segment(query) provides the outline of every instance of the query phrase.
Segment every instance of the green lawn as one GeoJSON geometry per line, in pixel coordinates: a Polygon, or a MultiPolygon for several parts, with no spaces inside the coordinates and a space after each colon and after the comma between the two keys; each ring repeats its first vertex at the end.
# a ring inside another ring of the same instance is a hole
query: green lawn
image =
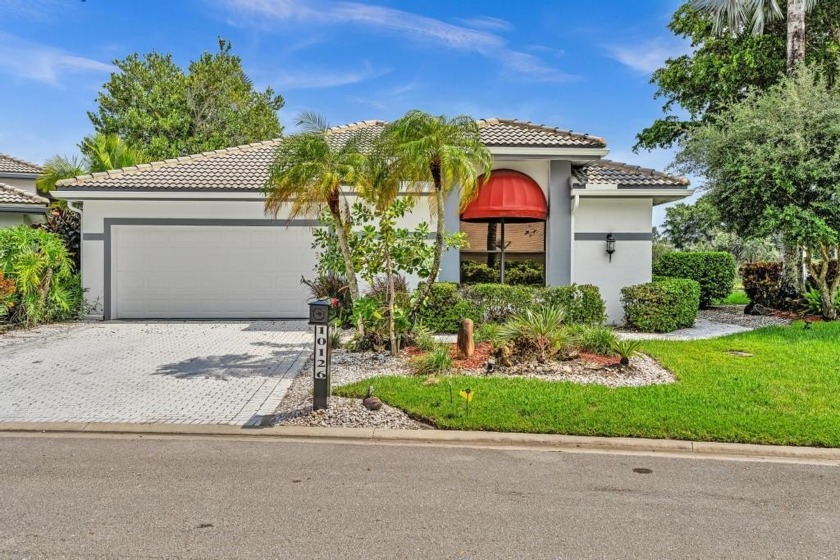
{"type": "Polygon", "coordinates": [[[719,301],[718,303],[724,305],[748,305],[750,301],[743,289],[736,288],[731,294],[724,299],[719,301]]]}
{"type": "Polygon", "coordinates": [[[713,340],[681,342],[661,341],[645,343],[643,349],[676,374],[677,384],[632,388],[612,388],[524,379],[453,377],[454,405],[450,405],[449,388],[445,380],[437,385],[423,385],[424,378],[382,377],[335,389],[337,394],[360,397],[372,383],[378,397],[416,417],[426,419],[443,429],[457,429],[685,439],[695,440],[840,447],[840,323],[818,324],[806,331],[801,323],[788,327],[773,327],[713,340]],[[475,393],[469,416],[464,415],[464,402],[457,393],[468,386],[475,393]],[[747,352],[749,357],[733,355],[727,351],[747,352]]]}

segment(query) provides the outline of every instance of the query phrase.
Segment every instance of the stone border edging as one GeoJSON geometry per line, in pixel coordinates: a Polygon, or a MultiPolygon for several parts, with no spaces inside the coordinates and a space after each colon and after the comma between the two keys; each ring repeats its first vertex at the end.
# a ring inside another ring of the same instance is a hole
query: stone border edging
{"type": "Polygon", "coordinates": [[[840,448],[827,448],[688,441],[684,440],[581,436],[545,434],[434,430],[401,430],[374,428],[339,428],[284,426],[252,428],[229,425],[203,425],[61,422],[0,422],[0,433],[99,434],[242,437],[258,439],[264,438],[312,440],[355,441],[413,444],[465,446],[517,447],[598,452],[612,452],[680,455],[698,457],[718,457],[832,462],[840,466],[840,448]]]}

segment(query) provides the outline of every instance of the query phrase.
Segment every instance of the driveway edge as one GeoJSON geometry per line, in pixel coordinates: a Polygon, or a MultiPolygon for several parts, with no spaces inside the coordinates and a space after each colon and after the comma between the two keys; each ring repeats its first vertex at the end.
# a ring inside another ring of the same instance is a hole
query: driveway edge
{"type": "Polygon", "coordinates": [[[715,457],[832,462],[840,465],[840,448],[826,448],[690,441],[662,439],[594,437],[565,435],[468,431],[426,430],[398,430],[375,428],[339,428],[282,426],[253,428],[230,425],[203,425],[60,422],[0,422],[0,433],[85,434],[241,437],[260,439],[293,439],[304,440],[361,441],[404,444],[467,446],[510,448],[538,448],[562,451],[604,452],[681,455],[699,457],[715,457]]]}

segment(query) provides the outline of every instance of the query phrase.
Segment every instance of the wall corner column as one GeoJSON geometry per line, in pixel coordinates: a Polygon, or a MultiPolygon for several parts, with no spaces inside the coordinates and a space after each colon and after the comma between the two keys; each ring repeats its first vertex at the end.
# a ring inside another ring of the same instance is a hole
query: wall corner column
{"type": "Polygon", "coordinates": [[[571,199],[570,194],[571,162],[553,159],[550,163],[548,194],[549,215],[546,225],[546,285],[567,285],[571,283],[572,233],[571,199]]]}

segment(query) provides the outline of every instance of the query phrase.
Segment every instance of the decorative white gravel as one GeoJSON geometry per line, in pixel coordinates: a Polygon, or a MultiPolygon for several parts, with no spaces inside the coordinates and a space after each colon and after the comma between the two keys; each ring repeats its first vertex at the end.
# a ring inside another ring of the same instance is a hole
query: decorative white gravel
{"type": "MultiPolygon", "coordinates": [[[[312,364],[311,356],[294,380],[275,413],[274,423],[281,425],[328,427],[355,427],[401,429],[430,429],[430,427],[414,420],[400,410],[383,403],[382,409],[375,411],[368,411],[358,399],[330,396],[328,410],[312,411],[312,364]]],[[[332,357],[331,382],[333,387],[349,384],[380,375],[410,375],[405,359],[392,357],[387,352],[379,353],[368,352],[352,353],[342,350],[334,350],[332,357]]]]}
{"type": "MultiPolygon", "coordinates": [[[[638,354],[630,360],[630,366],[604,365],[574,361],[565,362],[559,361],[548,362],[544,364],[523,364],[503,369],[498,373],[494,373],[493,377],[524,378],[532,378],[546,381],[569,382],[584,384],[597,384],[613,387],[638,387],[650,385],[675,383],[676,380],[672,373],[663,367],[655,359],[643,354],[638,354]]],[[[483,376],[482,371],[464,372],[468,375],[483,376]]]]}

